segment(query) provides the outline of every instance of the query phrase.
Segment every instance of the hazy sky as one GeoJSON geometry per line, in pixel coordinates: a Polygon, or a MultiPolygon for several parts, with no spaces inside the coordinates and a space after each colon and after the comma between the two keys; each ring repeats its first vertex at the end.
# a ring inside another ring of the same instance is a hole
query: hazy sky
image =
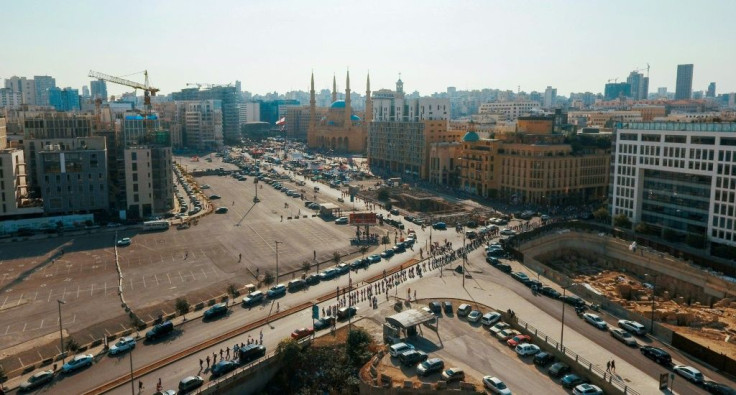
{"type": "MultiPolygon", "coordinates": [[[[601,92],[608,78],[624,81],[630,71],[650,65],[650,92],[662,86],[674,91],[677,63],[695,63],[693,90],[705,90],[711,81],[717,82],[717,93],[736,92],[736,31],[733,25],[736,1],[683,0],[475,1],[394,0],[332,1],[303,0],[117,1],[41,1],[0,0],[4,38],[0,47],[0,79],[12,76],[52,75],[60,87],[89,85],[88,70],[121,76],[148,69],[152,85],[167,93],[184,88],[188,82],[221,83],[241,80],[243,89],[256,93],[308,89],[310,72],[314,70],[317,89],[331,88],[333,72],[337,74],[339,90],[344,90],[345,69],[350,68],[353,91],[365,92],[365,75],[370,70],[372,89],[393,88],[400,72],[407,92],[433,93],[454,86],[460,89],[500,88],[543,91],[550,84],[562,95],[584,91],[601,92]]],[[[129,89],[108,84],[109,94],[118,94],[129,89]]],[[[143,81],[142,73],[126,78],[143,81]]]]}

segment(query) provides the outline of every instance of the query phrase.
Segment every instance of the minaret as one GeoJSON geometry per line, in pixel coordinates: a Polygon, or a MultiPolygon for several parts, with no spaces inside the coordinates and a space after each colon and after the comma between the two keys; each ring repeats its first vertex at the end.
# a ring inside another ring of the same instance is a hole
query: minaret
{"type": "Polygon", "coordinates": [[[344,116],[345,118],[344,125],[349,127],[352,123],[351,118],[352,113],[351,104],[350,94],[350,90],[349,69],[347,72],[346,82],[345,99],[345,111],[344,116]]]}
{"type": "Polygon", "coordinates": [[[366,96],[365,109],[364,122],[368,123],[372,122],[373,110],[371,95],[370,84],[370,77],[369,73],[367,77],[366,90],[366,96]]]}
{"type": "Polygon", "coordinates": [[[334,74],[333,75],[333,84],[332,99],[333,104],[336,100],[337,102],[337,93],[336,82],[336,78],[334,74]]]}
{"type": "Polygon", "coordinates": [[[314,126],[316,122],[316,100],[315,95],[314,78],[313,71],[311,77],[310,101],[310,127],[314,126]]]}

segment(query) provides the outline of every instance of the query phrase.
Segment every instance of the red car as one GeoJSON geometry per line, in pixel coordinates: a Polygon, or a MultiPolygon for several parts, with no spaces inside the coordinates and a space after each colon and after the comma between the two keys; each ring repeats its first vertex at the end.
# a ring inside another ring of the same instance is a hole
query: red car
{"type": "Polygon", "coordinates": [[[309,336],[313,334],[315,329],[311,328],[302,328],[295,330],[291,335],[292,339],[298,340],[309,336]]]}
{"type": "Polygon", "coordinates": [[[530,336],[526,335],[517,335],[507,340],[507,344],[511,347],[515,347],[520,344],[530,342],[531,340],[530,336]]]}

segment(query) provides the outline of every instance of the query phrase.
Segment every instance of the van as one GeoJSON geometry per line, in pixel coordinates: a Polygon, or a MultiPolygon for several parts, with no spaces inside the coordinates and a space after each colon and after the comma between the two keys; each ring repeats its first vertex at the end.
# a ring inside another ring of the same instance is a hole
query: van
{"type": "Polygon", "coordinates": [[[150,330],[146,334],[146,340],[152,340],[160,338],[167,335],[173,331],[174,327],[173,322],[169,321],[166,321],[157,325],[156,325],[150,330]]]}
{"type": "Polygon", "coordinates": [[[250,344],[240,348],[238,354],[239,358],[239,362],[242,364],[248,363],[257,359],[265,355],[266,354],[266,350],[265,346],[258,344],[250,344]]]}
{"type": "Polygon", "coordinates": [[[301,279],[296,279],[292,280],[287,283],[287,287],[290,292],[294,292],[299,290],[305,287],[307,285],[306,284],[305,280],[301,279]]]}
{"type": "Polygon", "coordinates": [[[402,343],[397,343],[389,347],[389,353],[391,357],[397,357],[401,354],[407,351],[414,350],[413,346],[409,344],[401,342],[402,343]]]}

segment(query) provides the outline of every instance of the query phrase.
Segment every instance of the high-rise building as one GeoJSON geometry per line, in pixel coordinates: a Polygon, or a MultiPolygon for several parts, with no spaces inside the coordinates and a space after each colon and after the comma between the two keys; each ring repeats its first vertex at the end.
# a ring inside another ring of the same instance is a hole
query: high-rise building
{"type": "Polygon", "coordinates": [[[54,107],[58,111],[77,111],[81,110],[79,92],[77,89],[73,89],[69,87],[62,89],[55,87],[47,90],[49,93],[49,104],[54,107]]]}
{"type": "Polygon", "coordinates": [[[715,98],[716,96],[716,84],[715,82],[711,82],[708,87],[706,95],[707,98],[715,98]]]}
{"type": "Polygon", "coordinates": [[[54,78],[49,76],[34,76],[34,81],[36,93],[35,104],[41,106],[49,106],[50,104],[49,90],[56,87],[56,82],[54,78]]]}
{"type": "Polygon", "coordinates": [[[203,100],[198,102],[186,102],[184,118],[185,124],[184,141],[186,146],[190,148],[195,148],[199,150],[210,149],[220,149],[223,145],[222,116],[222,104],[220,100],[203,100]]]}
{"type": "Polygon", "coordinates": [[[106,81],[102,80],[94,80],[90,82],[91,93],[91,97],[94,99],[100,98],[104,102],[108,100],[108,96],[107,92],[106,81]]]}
{"type": "Polygon", "coordinates": [[[88,99],[90,96],[90,91],[87,85],[84,85],[82,88],[82,97],[86,99],[88,99]]]}
{"type": "Polygon", "coordinates": [[[32,79],[28,79],[25,77],[20,77],[14,76],[9,79],[5,79],[5,87],[10,89],[14,92],[21,94],[21,100],[22,104],[35,105],[36,103],[36,96],[35,81],[32,79]]]}
{"type": "Polygon", "coordinates": [[[692,88],[693,74],[694,64],[681,64],[683,65],[678,65],[677,70],[676,88],[675,95],[675,100],[691,99],[692,93],[692,88]]]}
{"type": "Polygon", "coordinates": [[[548,86],[545,91],[544,96],[544,101],[543,106],[547,109],[551,109],[555,104],[557,92],[557,89],[550,86],[548,86]]]}
{"type": "Polygon", "coordinates": [[[605,100],[615,100],[624,97],[631,97],[631,84],[622,82],[620,83],[609,83],[605,84],[604,92],[604,96],[605,100]]]}
{"type": "Polygon", "coordinates": [[[223,130],[223,138],[226,144],[233,143],[239,141],[241,126],[246,123],[246,119],[241,119],[243,103],[242,96],[235,86],[214,86],[208,89],[189,88],[183,89],[179,92],[172,93],[172,99],[176,101],[220,100],[222,104],[223,130]]]}
{"type": "Polygon", "coordinates": [[[648,97],[648,88],[649,78],[640,73],[636,71],[632,71],[627,78],[627,82],[630,86],[631,98],[634,100],[646,100],[648,97]]]}
{"type": "Polygon", "coordinates": [[[22,103],[22,96],[20,92],[16,92],[9,88],[0,88],[0,108],[14,108],[19,107],[22,103]]]}
{"type": "Polygon", "coordinates": [[[692,246],[703,248],[707,242],[736,246],[736,208],[734,201],[736,186],[736,123],[631,122],[617,130],[613,145],[615,152],[612,170],[611,211],[613,217],[623,214],[634,224],[645,223],[649,232],[657,233],[666,240],[686,242],[692,246]]]}

